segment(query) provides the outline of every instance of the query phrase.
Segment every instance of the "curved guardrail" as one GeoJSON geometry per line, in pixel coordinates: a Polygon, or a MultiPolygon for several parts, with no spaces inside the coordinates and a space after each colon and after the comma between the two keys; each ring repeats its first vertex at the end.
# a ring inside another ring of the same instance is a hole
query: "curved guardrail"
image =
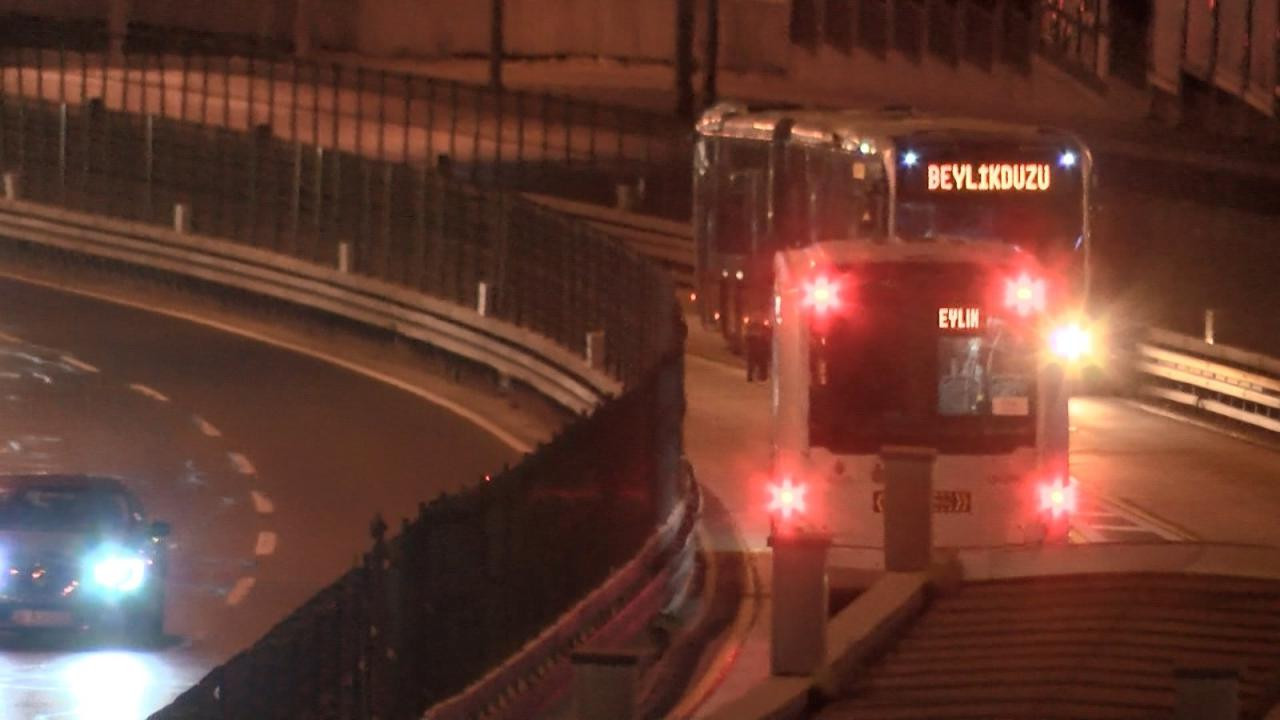
{"type": "Polygon", "coordinates": [[[1137,344],[1133,361],[1135,370],[1144,376],[1140,389],[1144,395],[1193,407],[1280,434],[1280,360],[1261,354],[1229,346],[1207,343],[1200,339],[1161,329],[1149,329],[1144,340],[1137,344]]]}
{"type": "Polygon", "coordinates": [[[534,333],[444,301],[371,278],[354,275],[306,261],[213,238],[193,236],[138,223],[108,219],[27,202],[0,200],[0,235],[36,245],[112,260],[203,280],[319,310],[390,331],[489,366],[502,375],[518,380],[576,413],[586,413],[603,399],[620,393],[622,384],[602,371],[589,368],[585,359],[534,333]]]}

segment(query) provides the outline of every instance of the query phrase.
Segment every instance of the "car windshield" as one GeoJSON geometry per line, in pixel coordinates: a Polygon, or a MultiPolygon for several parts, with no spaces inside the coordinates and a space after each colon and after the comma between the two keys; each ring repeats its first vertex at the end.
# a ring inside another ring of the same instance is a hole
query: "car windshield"
{"type": "Polygon", "coordinates": [[[109,489],[93,488],[30,487],[0,491],[0,529],[83,530],[97,529],[108,530],[123,528],[129,524],[131,515],[128,501],[123,493],[109,489]]]}

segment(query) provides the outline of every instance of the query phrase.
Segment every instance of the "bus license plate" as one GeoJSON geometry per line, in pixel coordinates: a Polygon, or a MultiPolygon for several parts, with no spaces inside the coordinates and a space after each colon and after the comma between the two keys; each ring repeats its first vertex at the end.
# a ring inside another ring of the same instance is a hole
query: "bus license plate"
{"type": "Polygon", "coordinates": [[[18,609],[12,613],[11,620],[16,625],[27,627],[60,627],[72,624],[72,616],[70,612],[61,611],[18,609]]]}
{"type": "MultiPolygon", "coordinates": [[[[933,496],[933,513],[972,513],[972,500],[970,491],[936,490],[933,496]]],[[[873,492],[873,512],[878,513],[883,513],[884,491],[878,490],[873,492]]]]}

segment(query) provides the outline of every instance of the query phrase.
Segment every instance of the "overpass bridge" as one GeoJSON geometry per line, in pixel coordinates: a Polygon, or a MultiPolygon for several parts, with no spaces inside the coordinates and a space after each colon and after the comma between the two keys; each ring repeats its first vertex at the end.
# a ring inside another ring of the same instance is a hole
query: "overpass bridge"
{"type": "MultiPolygon", "coordinates": [[[[49,95],[48,77],[67,79],[86,97],[92,73],[57,74],[27,64],[5,74],[5,98],[23,98],[16,107],[6,102],[6,156],[26,163],[6,209],[6,234],[28,246],[51,245],[62,252],[88,253],[115,267],[145,265],[187,275],[194,263],[202,283],[266,293],[294,304],[324,299],[319,309],[390,332],[447,346],[450,352],[491,368],[499,383],[515,379],[580,412],[643,377],[648,343],[625,344],[636,335],[637,319],[604,313],[586,319],[555,314],[593,300],[615,307],[621,303],[602,286],[601,264],[630,268],[628,254],[613,251],[580,225],[558,225],[541,211],[432,180],[421,167],[393,161],[429,158],[435,131],[410,128],[421,139],[417,156],[412,138],[397,147],[391,137],[408,131],[381,123],[370,134],[359,125],[387,112],[385,96],[368,116],[359,91],[354,117],[330,125],[338,140],[326,153],[299,154],[304,136],[278,136],[285,123],[273,99],[255,100],[279,92],[275,82],[226,84],[226,92],[249,93],[243,127],[258,126],[263,106],[276,141],[260,134],[253,140],[218,130],[219,121],[202,118],[212,145],[189,133],[191,92],[143,91],[134,106],[126,99],[127,75],[121,72],[118,107],[107,94],[101,107],[77,107],[72,95],[49,95]],[[175,228],[172,232],[49,210],[59,204],[175,228]],[[585,256],[565,245],[539,255],[530,241],[548,242],[561,232],[591,248],[585,256]],[[238,154],[215,184],[191,175],[206,162],[217,167],[220,152],[238,154]],[[528,277],[559,280],[554,305],[546,307],[545,286],[521,281],[528,277]],[[590,282],[576,286],[547,268],[580,270],[590,282]],[[444,297],[451,308],[400,293],[406,288],[444,297]],[[604,362],[589,334],[606,325],[604,362]],[[413,274],[429,257],[449,272],[413,274]],[[511,326],[556,338],[560,347],[550,347],[511,326]],[[184,206],[194,224],[174,223],[173,204],[184,206]],[[200,235],[212,232],[239,241],[228,245],[200,235]],[[98,164],[99,151],[116,163],[98,164]],[[539,233],[519,235],[530,226],[542,227],[539,233]],[[369,276],[385,284],[366,286],[369,276]]],[[[1093,400],[1076,404],[1077,436],[1088,438],[1078,459],[1091,466],[1089,521],[1077,529],[1084,541],[1201,539],[1275,543],[1265,522],[1276,502],[1264,480],[1274,475],[1275,459],[1268,452],[1115,402],[1093,400]],[[1205,485],[1227,499],[1237,516],[1210,518],[1203,513],[1205,485]],[[1169,481],[1189,474],[1203,480],[1190,488],[1169,481]]],[[[729,510],[708,522],[711,548],[742,542],[755,551],[764,549],[764,503],[742,479],[763,463],[764,395],[742,385],[733,359],[717,355],[692,327],[687,376],[689,455],[707,492],[707,505],[729,510]]],[[[627,161],[635,146],[623,134],[588,136],[585,156],[574,149],[575,125],[563,119],[543,128],[544,140],[565,131],[569,167],[605,146],[618,147],[616,159],[627,161]]],[[[228,697],[223,682],[248,682],[254,673],[239,670],[204,683],[190,697],[228,697]]],[[[456,505],[446,514],[465,525],[478,515],[456,505]]],[[[489,148],[495,157],[507,143],[506,122],[494,126],[503,140],[489,148]]],[[[614,598],[637,595],[634,577],[615,593],[614,598]]],[[[152,69],[134,68],[144,85],[155,82],[152,69]]],[[[742,639],[741,666],[749,666],[750,646],[742,639]]],[[[761,680],[749,672],[722,685],[761,680]]],[[[535,647],[545,661],[554,656],[546,644],[535,647]]],[[[471,138],[479,138],[484,123],[476,121],[471,138]]],[[[100,90],[114,82],[107,72],[100,90]]],[[[304,644],[289,651],[302,658],[304,644]]],[[[161,88],[171,76],[161,69],[161,88]]],[[[271,666],[260,653],[253,662],[271,666]]]]}

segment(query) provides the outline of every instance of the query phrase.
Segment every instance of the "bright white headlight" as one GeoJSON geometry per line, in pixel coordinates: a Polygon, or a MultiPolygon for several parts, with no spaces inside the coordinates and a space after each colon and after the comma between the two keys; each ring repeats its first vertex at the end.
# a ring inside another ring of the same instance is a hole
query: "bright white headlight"
{"type": "Polygon", "coordinates": [[[109,590],[125,592],[131,592],[138,589],[142,585],[145,578],[146,568],[145,561],[140,557],[114,553],[109,553],[97,559],[92,568],[93,581],[99,586],[109,590]]]}
{"type": "Polygon", "coordinates": [[[1060,358],[1073,363],[1092,354],[1093,344],[1091,332],[1077,324],[1072,323],[1056,327],[1049,336],[1049,343],[1051,351],[1060,358]]]}

